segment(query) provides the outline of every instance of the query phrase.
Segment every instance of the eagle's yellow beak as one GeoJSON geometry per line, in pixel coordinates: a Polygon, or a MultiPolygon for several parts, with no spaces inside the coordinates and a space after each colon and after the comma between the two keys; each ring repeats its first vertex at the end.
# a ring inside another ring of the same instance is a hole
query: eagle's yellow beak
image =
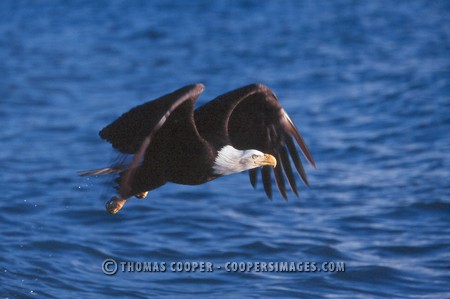
{"type": "Polygon", "coordinates": [[[277,163],[277,161],[275,157],[269,154],[264,154],[263,157],[261,157],[255,160],[255,162],[257,165],[264,166],[270,165],[271,166],[276,167],[277,163]]]}

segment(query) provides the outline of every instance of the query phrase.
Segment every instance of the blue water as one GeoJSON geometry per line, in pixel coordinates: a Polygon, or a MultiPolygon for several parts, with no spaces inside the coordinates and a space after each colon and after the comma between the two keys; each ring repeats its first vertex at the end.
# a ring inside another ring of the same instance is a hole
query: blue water
{"type": "Polygon", "coordinates": [[[273,297],[354,298],[383,297],[450,298],[450,2],[446,1],[175,1],[155,1],[0,1],[0,166],[0,297],[7,298],[108,298],[113,296],[126,298],[169,297],[273,297]],[[232,175],[201,186],[167,185],[151,193],[146,200],[131,200],[117,216],[106,213],[103,205],[114,193],[107,179],[77,177],[77,171],[108,165],[115,157],[110,145],[98,138],[98,131],[129,108],[196,81],[207,85],[198,103],[202,104],[224,92],[254,82],[261,82],[272,88],[304,136],[319,167],[306,166],[311,188],[302,188],[298,199],[291,193],[287,202],[277,193],[271,202],[265,196],[260,183],[254,192],[245,174],[232,175]],[[166,263],[204,261],[223,267],[211,273],[139,272],[121,272],[111,276],[103,274],[102,263],[107,258],[123,261],[166,263]],[[223,268],[226,262],[325,262],[345,262],[345,272],[228,272],[223,268]]]}

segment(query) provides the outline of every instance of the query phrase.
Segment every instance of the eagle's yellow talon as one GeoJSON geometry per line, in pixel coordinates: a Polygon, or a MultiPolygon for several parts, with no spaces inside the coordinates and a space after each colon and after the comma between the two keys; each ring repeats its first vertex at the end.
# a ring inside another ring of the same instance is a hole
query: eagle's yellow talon
{"type": "Polygon", "coordinates": [[[146,192],[142,192],[135,195],[136,198],[141,199],[146,198],[148,194],[148,191],[144,191],[146,192]]]}
{"type": "Polygon", "coordinates": [[[106,209],[109,213],[114,214],[115,214],[120,211],[121,207],[122,208],[126,201],[126,199],[119,198],[118,196],[114,196],[111,200],[106,203],[106,209]]]}

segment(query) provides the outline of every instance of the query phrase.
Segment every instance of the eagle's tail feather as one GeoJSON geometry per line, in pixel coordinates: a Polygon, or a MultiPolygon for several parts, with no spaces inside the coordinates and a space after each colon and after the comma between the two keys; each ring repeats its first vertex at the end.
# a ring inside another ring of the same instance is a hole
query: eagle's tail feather
{"type": "Polygon", "coordinates": [[[99,175],[105,175],[119,173],[120,173],[127,169],[126,168],[125,166],[118,166],[114,167],[109,167],[91,170],[86,171],[82,171],[78,173],[80,176],[99,175]]]}

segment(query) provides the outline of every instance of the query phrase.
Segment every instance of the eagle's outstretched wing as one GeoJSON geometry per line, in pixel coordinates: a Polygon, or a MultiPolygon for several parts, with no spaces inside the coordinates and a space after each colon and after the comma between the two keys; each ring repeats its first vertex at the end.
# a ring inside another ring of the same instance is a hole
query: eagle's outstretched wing
{"type": "Polygon", "coordinates": [[[191,101],[193,107],[199,95],[204,89],[203,84],[194,84],[186,86],[166,95],[138,106],[125,113],[116,120],[102,129],[99,133],[100,137],[111,143],[114,148],[125,154],[136,154],[141,146],[146,137],[160,129],[171,114],[178,106],[187,101],[191,101]]]}
{"type": "Polygon", "coordinates": [[[136,107],[127,112],[100,131],[99,135],[104,139],[110,142],[114,148],[125,154],[134,154],[134,158],[123,174],[120,183],[119,193],[124,199],[130,196],[131,185],[134,175],[155,135],[159,131],[174,112],[184,108],[181,112],[188,121],[185,125],[189,125],[195,128],[193,114],[194,105],[199,95],[204,89],[203,84],[195,84],[184,87],[164,96],[136,107]],[[176,110],[179,106],[181,108],[176,110]]]}
{"type": "MultiPolygon", "coordinates": [[[[287,199],[287,195],[284,177],[284,173],[293,192],[298,195],[297,187],[289,156],[290,156],[298,173],[305,184],[308,185],[308,180],[297,151],[295,141],[310,165],[316,167],[312,156],[298,130],[290,118],[281,106],[273,92],[267,87],[261,84],[252,84],[227,93],[218,97],[195,111],[195,119],[199,133],[211,141],[216,141],[216,146],[222,146],[226,144],[218,144],[225,140],[238,149],[256,149],[274,155],[280,163],[274,169],[275,181],[282,196],[287,199]],[[206,118],[207,115],[214,115],[214,118],[206,118]],[[213,132],[215,135],[205,136],[213,132]]],[[[272,196],[271,167],[265,166],[261,170],[264,189],[270,199],[272,196]]],[[[259,168],[249,170],[251,184],[255,187],[259,168]]]]}

